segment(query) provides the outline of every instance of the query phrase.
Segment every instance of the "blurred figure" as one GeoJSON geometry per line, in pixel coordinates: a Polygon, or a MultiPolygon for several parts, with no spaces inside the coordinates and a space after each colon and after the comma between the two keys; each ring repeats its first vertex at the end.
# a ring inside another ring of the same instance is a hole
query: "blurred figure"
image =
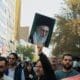
{"type": "Polygon", "coordinates": [[[35,72],[34,72],[32,63],[30,61],[26,61],[24,65],[24,68],[25,80],[36,80],[36,77],[35,72]]]}
{"type": "Polygon", "coordinates": [[[23,61],[22,63],[17,66],[15,70],[15,73],[16,77],[15,75],[14,80],[37,80],[35,78],[35,74],[33,70],[32,65],[30,62],[25,62],[23,61]]]}
{"type": "Polygon", "coordinates": [[[62,61],[61,57],[58,57],[57,60],[57,70],[61,70],[63,68],[62,65],[62,61]]]}
{"type": "Polygon", "coordinates": [[[44,71],[41,63],[39,60],[36,62],[35,68],[35,72],[37,77],[37,80],[42,80],[40,78],[44,75],[44,71]]]}
{"type": "Polygon", "coordinates": [[[38,45],[37,47],[38,51],[39,59],[36,63],[35,67],[35,71],[37,76],[37,80],[56,80],[56,78],[54,72],[48,59],[44,54],[42,51],[42,45],[38,45]]]}
{"type": "Polygon", "coordinates": [[[52,56],[48,59],[50,59],[50,62],[54,71],[55,70],[57,69],[57,57],[53,55],[54,56],[52,56]]]}
{"type": "Polygon", "coordinates": [[[63,66],[62,70],[58,70],[55,72],[57,80],[61,80],[61,79],[69,77],[74,76],[80,73],[77,72],[77,71],[72,68],[73,64],[73,58],[71,54],[66,52],[67,53],[63,55],[62,60],[62,66],[63,66]]]}
{"type": "Polygon", "coordinates": [[[80,58],[78,57],[74,60],[73,64],[73,68],[79,72],[80,74],[80,58]]]}
{"type": "Polygon", "coordinates": [[[0,80],[14,80],[8,76],[5,75],[5,71],[7,66],[7,61],[4,57],[0,57],[0,80]]]}
{"type": "Polygon", "coordinates": [[[15,74],[15,70],[17,66],[18,55],[15,53],[11,53],[10,55],[9,53],[8,60],[8,68],[5,73],[7,75],[14,79],[14,78],[16,75],[15,74]]]}
{"type": "Polygon", "coordinates": [[[24,68],[24,62],[20,62],[15,69],[15,71],[14,80],[27,80],[25,79],[24,68]]]}

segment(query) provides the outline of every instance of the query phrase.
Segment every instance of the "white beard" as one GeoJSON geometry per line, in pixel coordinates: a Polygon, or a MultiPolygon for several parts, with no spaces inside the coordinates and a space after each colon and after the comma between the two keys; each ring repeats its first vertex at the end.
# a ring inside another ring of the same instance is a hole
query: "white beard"
{"type": "Polygon", "coordinates": [[[35,44],[39,43],[40,44],[44,44],[47,38],[47,36],[43,37],[40,36],[39,33],[35,32],[33,36],[33,41],[35,44]]]}

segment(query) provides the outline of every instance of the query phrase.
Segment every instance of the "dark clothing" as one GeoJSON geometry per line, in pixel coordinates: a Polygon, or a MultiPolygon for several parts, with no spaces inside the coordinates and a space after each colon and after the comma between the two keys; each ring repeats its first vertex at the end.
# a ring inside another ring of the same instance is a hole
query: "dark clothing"
{"type": "Polygon", "coordinates": [[[27,69],[24,69],[25,80],[36,80],[36,76],[34,70],[32,69],[30,73],[27,69]]]}
{"type": "Polygon", "coordinates": [[[21,64],[20,64],[16,67],[14,75],[14,80],[21,80],[21,76],[22,74],[21,75],[23,68],[21,64]]]}
{"type": "Polygon", "coordinates": [[[80,67],[75,67],[77,68],[73,68],[80,73],[80,67]]]}
{"type": "Polygon", "coordinates": [[[34,71],[32,70],[33,71],[29,73],[26,68],[25,70],[20,64],[20,66],[16,68],[15,73],[15,75],[14,80],[21,80],[22,78],[21,79],[22,73],[22,69],[24,72],[24,74],[25,80],[36,80],[34,71]]]}
{"type": "MultiPolygon", "coordinates": [[[[14,74],[14,79],[12,80],[21,80],[21,77],[22,67],[20,63],[15,69],[14,74]]],[[[9,74],[9,70],[8,68],[5,72],[6,76],[7,75],[9,74]]]]}
{"type": "Polygon", "coordinates": [[[56,80],[56,77],[50,63],[47,57],[42,53],[39,55],[40,59],[40,60],[42,64],[44,72],[44,76],[40,77],[40,80],[56,80]]]}
{"type": "MultiPolygon", "coordinates": [[[[36,80],[36,77],[34,72],[33,69],[31,73],[30,74],[27,70],[23,69],[25,68],[21,66],[23,65],[19,64],[15,69],[14,75],[14,79],[12,80],[22,80],[22,74],[24,74],[24,76],[25,80],[36,80]],[[22,73],[23,70],[24,73],[22,73]]],[[[9,70],[7,69],[5,72],[6,76],[7,75],[9,74],[9,70]]]]}
{"type": "Polygon", "coordinates": [[[61,79],[69,77],[74,76],[79,74],[80,73],[75,70],[73,69],[67,72],[62,71],[64,70],[59,70],[55,72],[57,80],[61,80],[61,79]]]}

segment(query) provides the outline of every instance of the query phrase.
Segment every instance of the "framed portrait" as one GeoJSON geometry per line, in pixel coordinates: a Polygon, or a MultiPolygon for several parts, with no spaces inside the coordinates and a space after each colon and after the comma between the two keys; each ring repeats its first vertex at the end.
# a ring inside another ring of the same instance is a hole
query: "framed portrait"
{"type": "Polygon", "coordinates": [[[55,23],[55,19],[48,17],[38,13],[36,13],[34,17],[32,28],[30,33],[28,41],[31,43],[36,44],[41,44],[46,47],[48,47],[50,42],[51,37],[53,30],[54,25],[55,23]]]}

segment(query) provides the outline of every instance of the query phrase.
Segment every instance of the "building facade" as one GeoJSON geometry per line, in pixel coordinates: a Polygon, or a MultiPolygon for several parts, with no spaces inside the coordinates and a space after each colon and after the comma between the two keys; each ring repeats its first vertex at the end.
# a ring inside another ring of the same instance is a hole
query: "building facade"
{"type": "Polygon", "coordinates": [[[26,43],[28,41],[29,33],[29,27],[25,26],[24,27],[20,27],[19,30],[19,35],[18,39],[20,42],[21,39],[25,41],[26,43]]]}
{"type": "Polygon", "coordinates": [[[13,32],[15,24],[15,19],[16,13],[15,15],[16,7],[16,0],[0,0],[0,53],[7,53],[9,49],[10,45],[10,44],[14,43],[11,41],[13,40],[13,36],[14,32],[13,32]]]}

